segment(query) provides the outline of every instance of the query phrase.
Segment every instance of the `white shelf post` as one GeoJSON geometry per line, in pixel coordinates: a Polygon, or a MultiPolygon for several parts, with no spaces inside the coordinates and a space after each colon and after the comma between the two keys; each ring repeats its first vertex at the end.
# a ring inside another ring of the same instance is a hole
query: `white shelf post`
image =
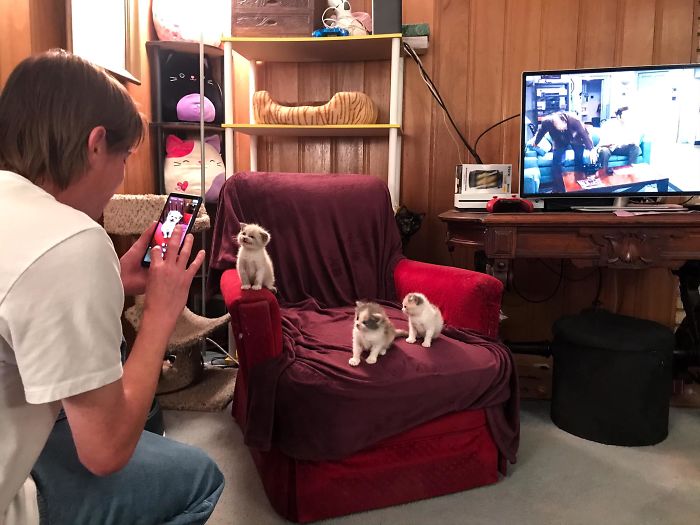
{"type": "MultiPolygon", "coordinates": [[[[253,102],[254,96],[256,89],[256,69],[257,65],[255,60],[250,60],[249,77],[249,106],[250,124],[256,124],[253,102]]],[[[251,171],[258,171],[258,138],[255,136],[250,136],[250,167],[251,171]]]]}
{"type": "MultiPolygon", "coordinates": [[[[224,75],[225,117],[224,122],[230,123],[234,121],[234,115],[233,64],[233,55],[232,44],[229,40],[224,43],[224,75]]],[[[235,167],[235,145],[234,130],[226,127],[225,132],[225,155],[226,159],[225,170],[225,175],[226,179],[230,178],[234,173],[235,167]]]]}
{"type": "MultiPolygon", "coordinates": [[[[400,99],[402,90],[401,59],[400,55],[401,37],[392,38],[391,67],[390,102],[390,107],[389,124],[400,124],[400,99]]],[[[392,205],[395,211],[398,208],[400,196],[400,141],[398,129],[392,128],[389,133],[388,176],[387,182],[391,197],[392,205]]]]}

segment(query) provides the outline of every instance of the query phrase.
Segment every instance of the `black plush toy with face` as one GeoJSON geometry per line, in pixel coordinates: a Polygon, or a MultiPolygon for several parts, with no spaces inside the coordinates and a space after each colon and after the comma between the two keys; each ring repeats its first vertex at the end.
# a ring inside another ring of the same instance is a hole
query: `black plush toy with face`
{"type": "Polygon", "coordinates": [[[425,213],[419,213],[411,211],[405,206],[401,206],[396,213],[395,218],[402,240],[402,246],[405,247],[412,236],[420,229],[425,213]]]}
{"type": "MultiPolygon", "coordinates": [[[[199,56],[191,54],[172,52],[164,59],[161,74],[162,104],[163,120],[167,122],[190,121],[198,122],[200,109],[199,90],[199,56]]],[[[224,114],[223,109],[223,95],[220,85],[212,79],[211,69],[208,58],[204,57],[204,97],[204,122],[222,123],[224,114]]]]}

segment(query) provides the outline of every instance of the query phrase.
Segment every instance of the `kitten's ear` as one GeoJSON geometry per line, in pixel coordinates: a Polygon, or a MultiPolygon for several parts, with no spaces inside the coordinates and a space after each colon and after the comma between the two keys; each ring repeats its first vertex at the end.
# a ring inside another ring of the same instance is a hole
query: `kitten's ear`
{"type": "Polygon", "coordinates": [[[242,223],[239,223],[240,227],[240,229],[241,231],[247,227],[247,225],[248,224],[240,222],[242,223]]]}
{"type": "Polygon", "coordinates": [[[359,307],[357,308],[364,306],[366,303],[363,302],[358,300],[357,302],[356,300],[356,307],[359,307]]]}
{"type": "Polygon", "coordinates": [[[262,242],[266,245],[269,242],[270,238],[270,234],[264,231],[261,231],[260,234],[262,242]]]}
{"type": "Polygon", "coordinates": [[[416,304],[416,305],[420,305],[424,303],[424,298],[417,294],[413,294],[413,299],[416,304]]]}

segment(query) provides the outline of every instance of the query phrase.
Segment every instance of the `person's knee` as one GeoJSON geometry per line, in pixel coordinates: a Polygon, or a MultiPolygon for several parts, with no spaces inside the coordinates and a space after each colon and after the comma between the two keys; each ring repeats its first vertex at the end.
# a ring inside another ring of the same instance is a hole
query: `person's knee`
{"type": "Polygon", "coordinates": [[[187,452],[178,458],[178,462],[194,483],[200,485],[201,491],[210,493],[224,484],[224,476],[212,458],[200,449],[189,446],[187,452]]]}

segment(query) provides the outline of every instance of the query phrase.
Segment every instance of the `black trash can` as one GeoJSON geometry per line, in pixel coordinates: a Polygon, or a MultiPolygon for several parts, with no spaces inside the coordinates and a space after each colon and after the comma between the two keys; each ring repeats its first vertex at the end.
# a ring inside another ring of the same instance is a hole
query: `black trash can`
{"type": "Polygon", "coordinates": [[[668,433],[669,404],[672,387],[672,365],[674,338],[671,329],[654,322],[620,315],[597,309],[559,319],[554,325],[554,338],[552,349],[554,359],[551,419],[559,428],[579,437],[605,444],[629,446],[653,445],[664,440],[668,433]]]}

